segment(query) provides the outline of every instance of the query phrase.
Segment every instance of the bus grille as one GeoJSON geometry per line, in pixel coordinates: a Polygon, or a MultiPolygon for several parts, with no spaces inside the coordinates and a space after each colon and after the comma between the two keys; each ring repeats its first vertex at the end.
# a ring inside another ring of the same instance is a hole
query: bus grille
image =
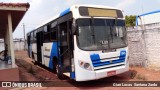
{"type": "Polygon", "coordinates": [[[91,57],[92,63],[94,67],[95,70],[106,69],[107,68],[116,67],[120,66],[125,65],[125,61],[126,55],[115,57],[108,58],[102,59],[100,59],[98,54],[94,54],[94,57],[91,57]]]}

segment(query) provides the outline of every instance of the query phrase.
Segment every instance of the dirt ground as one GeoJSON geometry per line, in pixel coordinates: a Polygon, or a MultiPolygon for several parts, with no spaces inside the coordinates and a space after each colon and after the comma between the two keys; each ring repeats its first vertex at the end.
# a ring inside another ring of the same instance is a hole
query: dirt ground
{"type": "MultiPolygon", "coordinates": [[[[20,52],[16,52],[16,64],[18,65],[20,74],[20,81],[49,81],[43,85],[48,86],[52,86],[52,87],[34,88],[17,88],[12,90],[54,90],[61,90],[65,89],[72,90],[91,90],[95,89],[106,90],[112,90],[110,89],[119,90],[142,90],[142,87],[108,87],[111,83],[109,82],[120,81],[160,81],[160,71],[149,70],[145,68],[139,67],[130,67],[130,70],[127,72],[119,75],[106,78],[98,80],[91,81],[85,82],[76,82],[66,77],[65,80],[59,80],[56,75],[51,71],[47,69],[44,67],[39,66],[32,63],[32,59],[30,59],[25,51],[18,51],[20,52]],[[53,82],[50,82],[51,81],[53,82]]],[[[152,90],[160,90],[160,88],[158,87],[143,87],[143,89],[152,90]]]]}

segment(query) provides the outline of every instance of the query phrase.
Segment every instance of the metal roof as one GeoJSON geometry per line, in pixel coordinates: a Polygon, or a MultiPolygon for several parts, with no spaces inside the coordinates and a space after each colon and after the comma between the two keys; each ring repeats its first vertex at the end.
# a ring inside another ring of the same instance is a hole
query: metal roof
{"type": "Polygon", "coordinates": [[[136,26],[138,26],[138,18],[144,16],[150,15],[153,14],[160,13],[160,10],[155,10],[157,11],[154,11],[146,13],[139,15],[136,16],[136,26]]]}
{"type": "Polygon", "coordinates": [[[12,25],[13,31],[15,30],[19,23],[22,19],[26,12],[29,8],[30,7],[29,3],[5,3],[1,2],[0,5],[0,38],[4,38],[5,34],[7,30],[8,20],[8,15],[10,12],[12,19],[12,25]]]}
{"type": "Polygon", "coordinates": [[[1,6],[6,6],[10,7],[8,6],[17,7],[24,7],[29,8],[30,7],[29,3],[5,3],[1,2],[0,5],[1,6]]]}

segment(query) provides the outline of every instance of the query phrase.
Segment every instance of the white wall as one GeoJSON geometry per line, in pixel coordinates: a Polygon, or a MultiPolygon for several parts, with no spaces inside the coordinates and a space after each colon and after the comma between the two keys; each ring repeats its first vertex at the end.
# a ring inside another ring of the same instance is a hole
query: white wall
{"type": "Polygon", "coordinates": [[[4,50],[4,43],[1,43],[0,41],[0,52],[4,50]]]}
{"type": "Polygon", "coordinates": [[[157,23],[160,22],[160,11],[159,13],[155,13],[143,16],[140,16],[138,19],[138,25],[142,25],[147,24],[157,23]],[[141,20],[142,20],[142,21],[141,22],[141,20]]]}
{"type": "MultiPolygon", "coordinates": [[[[15,51],[19,51],[24,50],[24,42],[22,41],[17,41],[13,43],[14,47],[13,45],[15,51]]],[[[0,42],[0,52],[4,50],[5,49],[4,44],[5,43],[0,42]]]]}
{"type": "Polygon", "coordinates": [[[138,65],[150,68],[157,70],[160,70],[160,28],[151,28],[153,29],[143,30],[128,30],[127,39],[128,37],[129,53],[129,57],[130,65],[138,65]]]}

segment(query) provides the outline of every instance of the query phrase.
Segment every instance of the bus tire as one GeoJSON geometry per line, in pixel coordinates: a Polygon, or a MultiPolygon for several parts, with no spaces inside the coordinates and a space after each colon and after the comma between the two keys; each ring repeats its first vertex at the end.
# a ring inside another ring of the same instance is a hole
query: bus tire
{"type": "Polygon", "coordinates": [[[34,54],[32,50],[32,59],[36,60],[35,59],[34,54]]]}
{"type": "Polygon", "coordinates": [[[52,65],[53,63],[53,73],[58,73],[56,71],[57,59],[55,56],[52,60],[53,60],[52,65]]]}
{"type": "Polygon", "coordinates": [[[38,65],[38,62],[36,61],[32,62],[35,64],[33,65],[38,65]]]}
{"type": "Polygon", "coordinates": [[[56,71],[57,77],[61,80],[65,79],[64,78],[64,76],[62,72],[62,71],[59,66],[57,62],[56,67],[56,71]]]}

